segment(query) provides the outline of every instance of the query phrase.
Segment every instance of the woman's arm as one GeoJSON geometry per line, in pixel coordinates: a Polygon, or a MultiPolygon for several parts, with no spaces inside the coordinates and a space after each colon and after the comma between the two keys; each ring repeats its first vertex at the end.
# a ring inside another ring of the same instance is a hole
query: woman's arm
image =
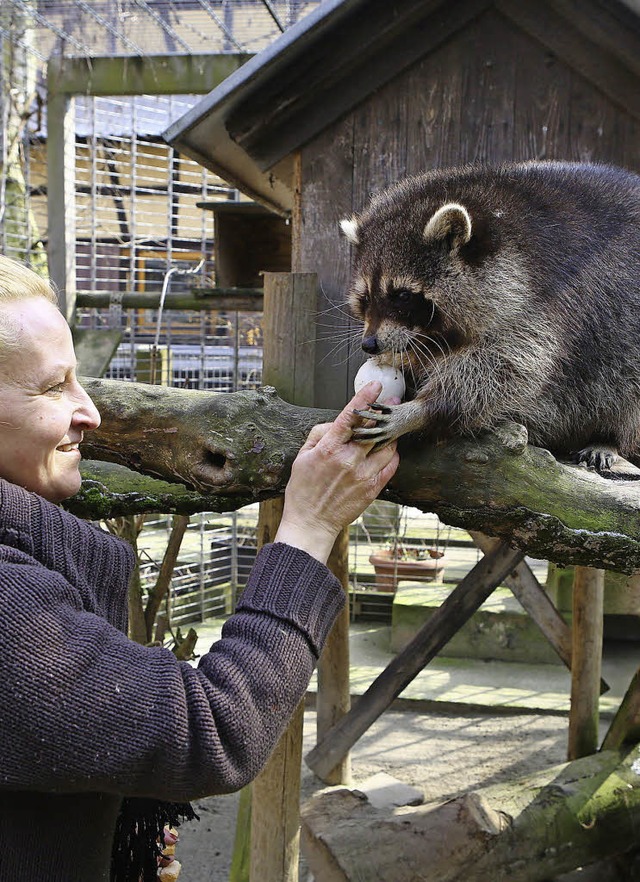
{"type": "MultiPolygon", "coordinates": [[[[240,788],[259,772],[306,689],[324,641],[345,598],[342,587],[322,563],[338,531],[357,516],[376,495],[398,465],[394,449],[376,452],[350,440],[350,428],[360,420],[352,411],[375,400],[380,386],[362,389],[332,425],[314,429],[296,461],[287,493],[283,522],[277,542],[262,549],[235,614],[225,623],[221,638],[195,667],[177,660],[168,649],[136,645],[92,607],[91,577],[106,578],[112,543],[100,537],[100,561],[91,561],[83,525],[54,506],[33,507],[28,519],[21,522],[19,548],[9,545],[10,529],[5,522],[0,548],[0,645],[6,713],[0,715],[0,785],[3,789],[111,792],[179,801],[240,788]],[[87,563],[86,582],[80,587],[71,581],[80,559],[87,563]]],[[[122,566],[122,543],[115,544],[116,558],[122,566]]]]}

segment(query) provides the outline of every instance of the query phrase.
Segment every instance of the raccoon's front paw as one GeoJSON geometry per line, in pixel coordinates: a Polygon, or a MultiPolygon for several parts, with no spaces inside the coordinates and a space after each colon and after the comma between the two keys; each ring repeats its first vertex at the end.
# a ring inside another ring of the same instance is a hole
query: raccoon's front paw
{"type": "Polygon", "coordinates": [[[366,441],[372,441],[378,444],[384,444],[394,440],[407,433],[421,428],[424,422],[423,409],[412,401],[395,405],[376,403],[365,410],[354,411],[361,417],[375,422],[374,426],[363,426],[352,430],[352,436],[355,440],[366,441]]]}

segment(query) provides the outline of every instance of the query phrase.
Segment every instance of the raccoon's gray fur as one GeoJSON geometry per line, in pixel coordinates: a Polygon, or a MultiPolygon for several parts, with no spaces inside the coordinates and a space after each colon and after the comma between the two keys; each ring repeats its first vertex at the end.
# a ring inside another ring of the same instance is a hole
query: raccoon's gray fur
{"type": "Polygon", "coordinates": [[[349,300],[353,313],[365,322],[362,347],[368,354],[399,362],[416,391],[414,399],[378,413],[376,427],[358,430],[359,437],[372,437],[381,442],[415,430],[434,436],[453,433],[472,434],[508,418],[526,425],[531,443],[562,453],[573,452],[602,468],[614,461],[616,449],[623,455],[640,453],[640,176],[605,165],[552,162],[528,162],[497,167],[469,167],[435,171],[406,179],[375,196],[365,211],[340,225],[356,249],[356,267],[349,300]]]}

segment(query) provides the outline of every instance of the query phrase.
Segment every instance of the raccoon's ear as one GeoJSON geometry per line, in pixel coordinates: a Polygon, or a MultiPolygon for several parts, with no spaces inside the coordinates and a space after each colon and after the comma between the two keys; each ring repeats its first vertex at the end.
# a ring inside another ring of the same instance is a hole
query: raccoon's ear
{"type": "Polygon", "coordinates": [[[345,236],[352,245],[359,245],[359,235],[358,222],[357,217],[353,216],[349,219],[344,219],[340,221],[340,227],[345,236]]]}
{"type": "Polygon", "coordinates": [[[451,250],[457,249],[471,240],[472,226],[471,219],[467,210],[463,205],[456,203],[448,203],[437,210],[430,219],[424,229],[423,236],[426,242],[443,242],[448,241],[451,250]]]}

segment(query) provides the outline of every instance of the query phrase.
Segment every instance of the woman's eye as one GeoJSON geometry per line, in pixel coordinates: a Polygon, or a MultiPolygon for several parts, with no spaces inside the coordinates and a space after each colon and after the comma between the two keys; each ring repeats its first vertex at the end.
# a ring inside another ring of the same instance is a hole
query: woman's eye
{"type": "Polygon", "coordinates": [[[52,386],[47,389],[47,394],[61,394],[64,390],[64,383],[59,383],[52,386]]]}

